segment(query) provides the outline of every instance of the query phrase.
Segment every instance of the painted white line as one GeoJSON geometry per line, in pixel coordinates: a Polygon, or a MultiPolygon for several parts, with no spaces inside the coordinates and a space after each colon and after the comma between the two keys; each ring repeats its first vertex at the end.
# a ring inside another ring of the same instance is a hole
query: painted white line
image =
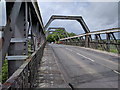
{"type": "Polygon", "coordinates": [[[72,52],[72,50],[68,48],[65,48],[68,50],[72,52]]]}
{"type": "Polygon", "coordinates": [[[89,60],[93,62],[96,62],[90,58],[87,57],[79,53],[75,53],[83,57],[88,59],[89,60]]]}
{"type": "MultiPolygon", "coordinates": [[[[96,61],[83,55],[79,53],[77,53],[76,52],[71,50],[67,48],[65,48],[73,52],[75,52],[77,54],[83,57],[88,59],[89,60],[93,62],[94,62],[96,61]]],[[[120,74],[120,72],[119,72],[115,70],[112,71],[118,74],[120,74]]],[[[102,65],[112,70],[112,69],[102,64],[100,65],[102,65]]],[[[98,62],[98,64],[99,64],[99,63],[98,62]]]]}
{"type": "MultiPolygon", "coordinates": [[[[96,62],[90,58],[87,57],[79,53],[74,52],[77,54],[83,57],[88,59],[89,60],[93,62],[96,62]]],[[[68,48],[65,48],[68,50],[72,52],[74,51],[68,48]]]]}
{"type": "Polygon", "coordinates": [[[119,72],[115,70],[113,70],[115,73],[120,74],[120,72],[119,72]]]}

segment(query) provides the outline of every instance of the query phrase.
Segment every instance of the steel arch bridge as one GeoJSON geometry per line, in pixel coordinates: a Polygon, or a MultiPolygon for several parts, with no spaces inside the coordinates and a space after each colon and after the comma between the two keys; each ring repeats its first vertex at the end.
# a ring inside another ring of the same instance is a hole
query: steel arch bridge
{"type": "MultiPolygon", "coordinates": [[[[15,88],[34,88],[36,83],[36,78],[38,73],[37,70],[40,66],[40,64],[43,54],[46,43],[46,37],[47,33],[45,33],[51,22],[56,19],[69,20],[75,20],[79,22],[83,28],[85,32],[85,33],[71,37],[68,37],[68,36],[59,40],[63,43],[61,44],[74,45],[97,49],[100,47],[104,50],[108,51],[109,53],[110,49],[110,45],[114,45],[120,55],[120,44],[118,40],[115,36],[115,33],[119,33],[120,32],[120,28],[114,28],[105,30],[101,30],[92,32],[89,29],[81,16],[70,16],[52,15],[48,22],[44,27],[41,15],[37,2],[32,0],[29,2],[25,2],[22,0],[18,2],[18,0],[14,0],[14,2],[6,2],[6,14],[7,18],[6,22],[7,22],[6,26],[0,27],[0,31],[2,32],[2,37],[0,37],[0,66],[1,68],[3,63],[6,58],[8,61],[8,67],[9,77],[7,81],[2,85],[3,90],[15,88]],[[105,34],[105,40],[103,40],[101,35],[105,34]]],[[[49,27],[48,31],[52,29],[66,29],[63,27],[49,27]]],[[[0,70],[1,73],[3,71],[1,70],[0,70]]]]}

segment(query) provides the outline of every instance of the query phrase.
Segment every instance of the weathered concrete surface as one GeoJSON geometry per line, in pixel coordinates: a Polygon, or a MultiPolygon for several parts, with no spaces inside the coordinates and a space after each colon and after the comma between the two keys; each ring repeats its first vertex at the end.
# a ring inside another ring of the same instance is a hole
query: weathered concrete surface
{"type": "Polygon", "coordinates": [[[66,84],[61,72],[59,68],[59,64],[58,66],[56,59],[55,61],[55,58],[53,54],[53,52],[50,46],[47,45],[44,50],[44,54],[41,62],[41,65],[38,71],[39,73],[38,77],[37,82],[38,83],[37,88],[68,88],[67,84],[66,84]]]}

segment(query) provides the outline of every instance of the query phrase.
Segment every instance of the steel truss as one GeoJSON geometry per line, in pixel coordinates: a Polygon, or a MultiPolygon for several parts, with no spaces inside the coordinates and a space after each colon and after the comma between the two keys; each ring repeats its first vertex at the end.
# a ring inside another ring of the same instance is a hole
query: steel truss
{"type": "Polygon", "coordinates": [[[7,59],[8,61],[8,66],[9,78],[3,85],[3,89],[6,88],[6,89],[11,88],[30,88],[34,87],[36,77],[37,73],[37,68],[39,67],[41,58],[43,53],[44,45],[45,47],[46,38],[44,32],[44,27],[43,25],[41,16],[37,2],[33,2],[33,0],[32,0],[29,2],[25,2],[22,0],[16,0],[13,2],[6,2],[7,20],[7,25],[1,29],[1,30],[3,34],[2,38],[0,38],[1,39],[0,43],[2,43],[2,47],[0,49],[0,53],[2,56],[0,59],[4,64],[4,60],[7,59]]]}

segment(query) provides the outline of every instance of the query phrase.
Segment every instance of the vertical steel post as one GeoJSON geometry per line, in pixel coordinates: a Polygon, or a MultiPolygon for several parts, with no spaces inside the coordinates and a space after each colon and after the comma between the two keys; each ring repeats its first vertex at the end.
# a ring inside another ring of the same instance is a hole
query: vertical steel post
{"type": "Polygon", "coordinates": [[[106,35],[106,48],[109,53],[110,50],[110,34],[108,32],[106,35]]]}
{"type": "Polygon", "coordinates": [[[86,35],[85,38],[85,47],[89,47],[89,35],[86,35]]]}
{"type": "Polygon", "coordinates": [[[96,33],[95,36],[95,49],[98,49],[98,37],[96,33]]]}
{"type": "Polygon", "coordinates": [[[103,41],[100,34],[97,34],[98,38],[99,38],[98,43],[99,45],[100,43],[101,48],[104,50],[106,50],[105,45],[106,44],[104,40],[103,41]],[[102,43],[101,44],[101,42],[102,42],[102,43]]]}
{"type": "MultiPolygon", "coordinates": [[[[13,34],[9,48],[8,55],[7,60],[8,58],[8,71],[10,77],[23,63],[25,58],[26,58],[28,54],[28,50],[27,35],[27,27],[28,29],[27,24],[27,18],[28,20],[27,13],[27,7],[28,9],[27,3],[22,3],[21,10],[20,8],[19,14],[17,18],[16,23],[14,26],[14,30],[15,29],[13,34]]],[[[18,1],[17,3],[19,3],[18,1]]]]}
{"type": "MultiPolygon", "coordinates": [[[[111,35],[113,39],[116,44],[118,43],[116,38],[112,32],[111,35]]],[[[115,45],[117,50],[118,50],[119,55],[120,53],[120,45],[115,45]]],[[[119,32],[118,31],[118,33],[119,33],[119,32]]]]}

